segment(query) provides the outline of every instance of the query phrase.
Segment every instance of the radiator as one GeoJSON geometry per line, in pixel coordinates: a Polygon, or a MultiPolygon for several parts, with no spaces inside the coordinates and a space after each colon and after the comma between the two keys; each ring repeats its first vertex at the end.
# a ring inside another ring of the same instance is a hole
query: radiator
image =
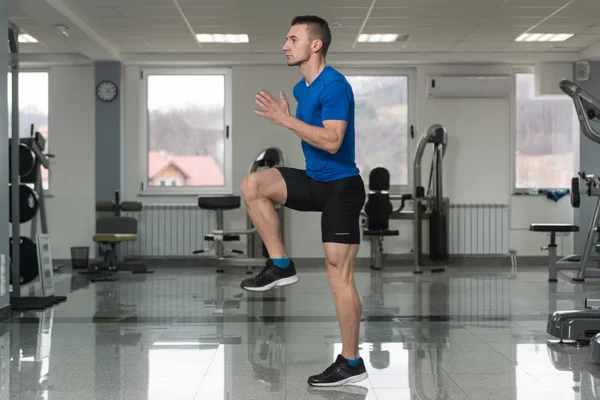
{"type": "Polygon", "coordinates": [[[122,243],[120,252],[126,257],[133,256],[167,257],[172,256],[192,256],[193,251],[209,247],[209,243],[204,241],[204,235],[216,228],[216,215],[214,211],[206,211],[193,204],[144,204],[141,212],[130,213],[126,212],[122,213],[123,216],[131,216],[137,218],[139,222],[138,233],[138,240],[134,242],[128,242],[122,243]]]}
{"type": "Polygon", "coordinates": [[[455,203],[449,205],[449,252],[453,255],[507,255],[509,248],[509,205],[505,203],[455,203]]]}
{"type": "MultiPolygon", "coordinates": [[[[204,210],[193,204],[144,204],[141,212],[130,213],[124,212],[123,216],[133,216],[139,220],[138,241],[121,243],[120,253],[124,256],[148,256],[152,257],[191,256],[194,250],[210,247],[210,243],[204,241],[204,235],[216,228],[216,213],[204,210]]],[[[449,205],[449,252],[453,255],[486,255],[507,254],[508,250],[509,222],[508,203],[455,203],[449,205]]]]}

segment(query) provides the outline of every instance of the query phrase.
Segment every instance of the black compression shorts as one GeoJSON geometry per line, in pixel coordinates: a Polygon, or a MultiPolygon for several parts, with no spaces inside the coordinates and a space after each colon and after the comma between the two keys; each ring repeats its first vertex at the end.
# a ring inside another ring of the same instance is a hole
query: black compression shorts
{"type": "Polygon", "coordinates": [[[358,175],[327,182],[318,182],[309,177],[304,170],[285,167],[279,167],[278,169],[282,175],[287,187],[287,200],[284,206],[293,210],[302,211],[322,212],[321,219],[322,243],[331,242],[349,244],[359,244],[361,240],[360,229],[360,214],[366,199],[365,187],[362,178],[358,175]]]}

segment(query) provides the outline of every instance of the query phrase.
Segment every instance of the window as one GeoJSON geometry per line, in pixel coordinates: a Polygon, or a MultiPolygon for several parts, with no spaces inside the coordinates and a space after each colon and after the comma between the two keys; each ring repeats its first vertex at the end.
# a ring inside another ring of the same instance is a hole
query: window
{"type": "Polygon", "coordinates": [[[180,186],[181,184],[178,179],[169,180],[161,179],[160,182],[160,186],[180,186]]]}
{"type": "Polygon", "coordinates": [[[355,103],[356,160],[363,179],[367,184],[370,171],[377,166],[382,166],[389,170],[391,184],[396,188],[409,185],[412,181],[410,174],[412,170],[412,158],[409,149],[408,135],[411,118],[409,111],[409,76],[387,75],[356,75],[349,73],[345,76],[353,88],[355,103]]]}
{"type": "Polygon", "coordinates": [[[145,156],[143,160],[142,173],[144,178],[143,187],[147,193],[230,193],[232,189],[231,180],[231,147],[229,128],[231,124],[230,70],[146,70],[143,72],[145,99],[143,120],[145,156]]]}
{"type": "MultiPolygon", "coordinates": [[[[34,124],[34,132],[37,131],[46,139],[46,144],[44,152],[48,153],[48,125],[49,79],[48,72],[29,72],[19,71],[19,137],[30,137],[31,124],[34,124]]],[[[8,110],[8,127],[9,137],[12,137],[12,74],[10,71],[7,76],[8,110]]],[[[49,190],[49,171],[41,166],[43,190],[49,190]]]]}
{"type": "Polygon", "coordinates": [[[569,188],[572,177],[576,175],[579,162],[579,140],[580,134],[579,123],[572,99],[568,95],[546,96],[536,97],[534,93],[534,73],[517,73],[516,78],[516,105],[515,188],[517,192],[539,189],[554,189],[569,188]]]}

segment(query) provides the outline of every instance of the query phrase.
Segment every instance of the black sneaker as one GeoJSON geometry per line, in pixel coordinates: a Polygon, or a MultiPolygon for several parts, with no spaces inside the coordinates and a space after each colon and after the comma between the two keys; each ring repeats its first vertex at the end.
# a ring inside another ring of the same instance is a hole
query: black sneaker
{"type": "Polygon", "coordinates": [[[350,366],[345,358],[339,354],[335,362],[319,375],[315,375],[308,378],[309,385],[314,386],[319,386],[323,387],[328,386],[338,386],[346,384],[359,382],[369,377],[362,357],[359,361],[359,364],[355,366],[350,366]]]}
{"type": "Polygon", "coordinates": [[[298,282],[298,277],[293,263],[290,259],[288,268],[280,268],[275,265],[270,257],[266,263],[266,265],[261,272],[256,275],[255,277],[244,280],[241,284],[241,288],[250,291],[262,292],[277,286],[283,286],[292,284],[298,282]]]}

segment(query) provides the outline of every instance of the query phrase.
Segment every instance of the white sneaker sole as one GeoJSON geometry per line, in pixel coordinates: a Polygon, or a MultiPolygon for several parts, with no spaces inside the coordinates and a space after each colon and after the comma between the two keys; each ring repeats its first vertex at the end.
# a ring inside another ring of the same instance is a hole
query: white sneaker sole
{"type": "Polygon", "coordinates": [[[347,385],[323,387],[313,386],[309,386],[309,393],[321,393],[332,392],[338,394],[363,395],[368,394],[369,390],[367,387],[357,385],[349,384],[345,384],[347,385]]]}
{"type": "Polygon", "coordinates": [[[317,384],[308,383],[312,386],[319,387],[328,387],[341,386],[350,383],[356,383],[364,380],[368,378],[368,373],[366,372],[359,375],[352,376],[343,380],[335,382],[327,383],[315,383],[317,384]]]}
{"type": "Polygon", "coordinates": [[[293,284],[299,281],[298,274],[290,277],[280,279],[262,287],[244,287],[242,288],[248,291],[259,292],[267,291],[275,287],[280,287],[293,284]]]}

